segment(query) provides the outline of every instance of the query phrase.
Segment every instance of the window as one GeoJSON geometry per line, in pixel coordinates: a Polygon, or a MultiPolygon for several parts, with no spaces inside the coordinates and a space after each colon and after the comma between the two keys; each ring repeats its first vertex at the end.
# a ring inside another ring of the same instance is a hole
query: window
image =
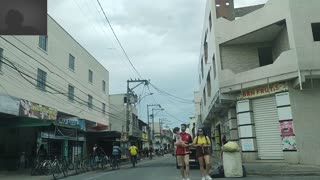
{"type": "Polygon", "coordinates": [[[74,87],[70,85],[68,87],[68,99],[72,101],[74,100],[74,87]]]}
{"type": "Polygon", "coordinates": [[[3,62],[2,64],[3,58],[3,50],[4,49],[0,48],[0,73],[2,70],[2,66],[3,62]]]}
{"type": "Polygon", "coordinates": [[[312,23],[312,29],[314,41],[320,41],[320,23],[312,23]]]}
{"type": "Polygon", "coordinates": [[[206,41],[204,44],[204,52],[205,60],[205,64],[209,63],[208,62],[208,44],[206,41]]]}
{"type": "Polygon", "coordinates": [[[102,90],[105,94],[106,90],[106,83],[103,79],[102,84],[102,90]]]}
{"type": "Polygon", "coordinates": [[[214,53],[212,59],[213,63],[212,61],[213,65],[212,63],[213,67],[214,79],[216,78],[216,66],[215,62],[216,64],[215,59],[215,55],[214,53]]]}
{"type": "Polygon", "coordinates": [[[44,71],[40,69],[38,69],[37,76],[37,87],[41,90],[45,91],[46,87],[46,85],[47,73],[44,71]]]}
{"type": "Polygon", "coordinates": [[[91,110],[93,106],[93,99],[91,95],[88,95],[88,106],[91,110]]]}
{"type": "Polygon", "coordinates": [[[204,71],[203,62],[203,57],[201,60],[201,70],[202,80],[204,78],[204,74],[203,69],[204,71]]]}
{"type": "Polygon", "coordinates": [[[211,82],[210,73],[209,71],[207,78],[207,89],[208,97],[211,97],[211,82]]]}
{"type": "Polygon", "coordinates": [[[48,36],[42,35],[40,36],[39,37],[39,47],[45,51],[47,51],[48,41],[48,36]]]}
{"type": "Polygon", "coordinates": [[[75,69],[75,57],[73,55],[69,54],[69,69],[70,69],[74,71],[75,69]]]}
{"type": "Polygon", "coordinates": [[[93,81],[93,73],[90,69],[89,71],[89,82],[92,83],[93,81]]]}
{"type": "Polygon", "coordinates": [[[203,93],[204,106],[206,106],[206,90],[204,88],[203,93]]]}
{"type": "Polygon", "coordinates": [[[103,114],[106,114],[106,104],[104,103],[102,103],[102,110],[103,114]]]}
{"type": "Polygon", "coordinates": [[[263,66],[269,65],[273,63],[272,48],[270,47],[263,47],[265,48],[260,48],[258,49],[259,61],[260,67],[263,66]]]}
{"type": "Polygon", "coordinates": [[[209,25],[211,31],[212,28],[212,20],[211,13],[210,11],[209,18],[209,25]]]}

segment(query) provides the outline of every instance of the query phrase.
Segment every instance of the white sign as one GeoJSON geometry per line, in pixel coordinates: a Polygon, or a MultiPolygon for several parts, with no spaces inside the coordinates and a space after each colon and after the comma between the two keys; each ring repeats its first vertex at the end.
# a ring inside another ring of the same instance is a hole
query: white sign
{"type": "Polygon", "coordinates": [[[254,143],[254,139],[241,139],[242,152],[243,151],[253,151],[255,150],[254,143]]]}
{"type": "Polygon", "coordinates": [[[0,95],[0,112],[8,114],[10,114],[18,116],[19,114],[19,112],[20,100],[17,98],[5,95],[0,95]]]}

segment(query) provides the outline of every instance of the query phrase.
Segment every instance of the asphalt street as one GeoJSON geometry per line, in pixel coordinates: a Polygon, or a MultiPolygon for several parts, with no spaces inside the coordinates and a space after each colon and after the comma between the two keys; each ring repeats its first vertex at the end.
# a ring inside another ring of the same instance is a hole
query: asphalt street
{"type": "MultiPolygon", "coordinates": [[[[130,164],[125,165],[121,166],[121,168],[117,170],[97,171],[78,175],[65,178],[67,180],[129,180],[181,180],[179,172],[175,167],[175,161],[174,157],[168,155],[164,157],[158,157],[152,160],[146,160],[142,161],[133,169],[130,164]]],[[[251,176],[244,178],[240,179],[247,180],[281,180],[320,180],[320,177],[311,176],[305,177],[300,176],[294,177],[291,176],[287,177],[282,176],[276,177],[268,177],[251,176]]],[[[191,180],[201,180],[199,169],[191,169],[191,180]]],[[[224,180],[235,179],[233,178],[218,178],[224,180]]]]}

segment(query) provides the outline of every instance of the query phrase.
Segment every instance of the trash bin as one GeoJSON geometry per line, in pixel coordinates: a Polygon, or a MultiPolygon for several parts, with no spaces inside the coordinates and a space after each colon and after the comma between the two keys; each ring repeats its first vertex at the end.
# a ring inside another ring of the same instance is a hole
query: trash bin
{"type": "Polygon", "coordinates": [[[239,145],[235,142],[229,142],[223,146],[223,161],[224,173],[225,177],[243,177],[242,159],[241,156],[240,149],[239,145]]]}

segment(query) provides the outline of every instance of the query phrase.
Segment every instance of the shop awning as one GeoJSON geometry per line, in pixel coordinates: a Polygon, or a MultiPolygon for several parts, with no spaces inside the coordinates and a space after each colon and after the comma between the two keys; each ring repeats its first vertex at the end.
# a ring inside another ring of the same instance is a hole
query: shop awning
{"type": "Polygon", "coordinates": [[[74,126],[74,125],[61,124],[54,120],[47,120],[39,119],[24,117],[19,117],[11,115],[5,115],[1,114],[0,117],[0,128],[15,128],[34,127],[42,127],[54,125],[56,126],[74,129],[80,129],[80,126],[78,125],[74,126]]]}
{"type": "Polygon", "coordinates": [[[52,125],[53,121],[51,120],[44,120],[31,118],[19,117],[14,116],[12,117],[5,117],[7,118],[0,117],[0,127],[3,128],[16,128],[29,127],[33,127],[48,126],[52,125]]]}

